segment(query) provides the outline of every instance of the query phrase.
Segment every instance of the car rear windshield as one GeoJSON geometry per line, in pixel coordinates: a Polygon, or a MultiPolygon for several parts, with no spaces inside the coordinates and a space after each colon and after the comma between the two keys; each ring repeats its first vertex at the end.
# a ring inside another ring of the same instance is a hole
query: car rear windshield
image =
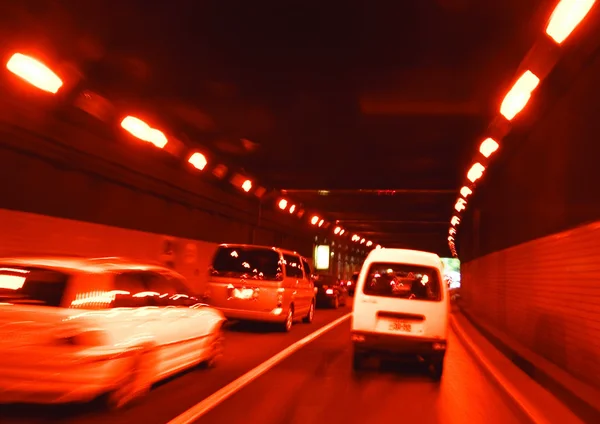
{"type": "Polygon", "coordinates": [[[0,302],[16,304],[38,305],[42,306],[57,307],[61,306],[62,302],[67,286],[69,275],[62,272],[45,268],[27,267],[4,265],[0,264],[0,302]]]}
{"type": "Polygon", "coordinates": [[[387,263],[375,263],[371,265],[365,281],[363,292],[367,295],[425,301],[441,301],[441,289],[438,270],[435,268],[409,264],[387,263]]]}
{"type": "Polygon", "coordinates": [[[223,277],[240,277],[264,280],[283,280],[282,264],[280,258],[279,253],[269,248],[249,247],[219,247],[213,260],[211,271],[211,275],[223,277]]]}

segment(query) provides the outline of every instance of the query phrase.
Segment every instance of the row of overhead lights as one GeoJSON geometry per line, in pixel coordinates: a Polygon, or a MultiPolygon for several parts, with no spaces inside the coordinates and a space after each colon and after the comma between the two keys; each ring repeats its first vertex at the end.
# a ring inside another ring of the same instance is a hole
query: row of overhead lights
{"type": "MultiPolygon", "coordinates": [[[[326,229],[330,227],[331,224],[317,214],[311,216],[309,223],[313,226],[326,229]]],[[[373,247],[373,241],[364,238],[357,234],[353,234],[350,241],[363,245],[377,249],[383,248],[379,244],[373,247]]],[[[278,203],[279,210],[295,213],[296,205],[287,199],[281,198],[278,203]]],[[[333,235],[341,237],[347,235],[346,229],[336,225],[333,230],[333,235]]]]}
{"type": "MultiPolygon", "coordinates": [[[[481,143],[474,163],[468,171],[466,176],[467,180],[460,190],[459,196],[454,206],[455,212],[451,218],[448,239],[448,244],[453,256],[458,257],[455,244],[458,227],[461,221],[461,216],[467,205],[467,198],[473,193],[476,183],[483,175],[489,162],[490,156],[498,150],[500,146],[497,140],[489,136],[481,143]]],[[[545,33],[558,47],[562,44],[582,21],[594,5],[596,0],[561,0],[554,9],[546,27],[545,33]]],[[[525,70],[506,95],[500,106],[500,114],[506,122],[512,121],[525,107],[530,99],[533,92],[540,83],[540,78],[530,70],[525,70]]]]}
{"type": "MultiPolygon", "coordinates": [[[[33,86],[47,93],[56,94],[63,88],[64,82],[52,69],[33,57],[20,53],[14,53],[6,64],[6,68],[12,73],[33,86]]],[[[152,145],[160,149],[165,149],[170,142],[176,143],[175,137],[168,136],[162,131],[152,126],[138,117],[127,115],[120,120],[120,127],[136,138],[152,145]]],[[[191,166],[200,171],[205,170],[209,163],[206,155],[199,151],[190,151],[187,161],[191,166]]],[[[250,192],[253,188],[253,180],[240,174],[234,174],[230,181],[245,192],[250,192]]],[[[224,178],[228,171],[227,167],[221,164],[216,164],[212,173],[219,178],[224,178]]],[[[257,186],[255,193],[259,198],[265,193],[266,189],[257,186]]],[[[86,95],[90,96],[94,93],[85,91],[86,95]]]]}
{"type": "MultiPolygon", "coordinates": [[[[14,53],[6,64],[6,68],[12,73],[36,88],[51,94],[57,94],[64,86],[64,81],[49,67],[34,57],[21,53],[14,53]]],[[[175,137],[168,136],[161,130],[152,126],[138,117],[127,115],[120,120],[120,127],[136,138],[148,143],[160,149],[165,149],[171,140],[175,141],[175,137]]],[[[253,191],[257,197],[261,197],[267,192],[264,187],[255,187],[252,179],[243,175],[235,173],[230,177],[230,183],[247,193],[253,191]]],[[[302,218],[305,214],[305,210],[289,199],[282,198],[277,201],[278,209],[298,218],[302,218]]],[[[198,171],[204,171],[209,164],[207,156],[199,151],[190,151],[187,162],[198,171]]],[[[329,228],[331,224],[318,215],[310,215],[309,224],[315,227],[325,229],[329,228]]],[[[374,243],[355,233],[350,240],[366,247],[381,248],[380,244],[372,247],[374,243]]],[[[212,174],[221,179],[225,177],[229,171],[224,164],[217,164],[213,167],[212,174]]],[[[346,230],[338,225],[333,230],[334,235],[342,237],[348,234],[346,230]]]]}

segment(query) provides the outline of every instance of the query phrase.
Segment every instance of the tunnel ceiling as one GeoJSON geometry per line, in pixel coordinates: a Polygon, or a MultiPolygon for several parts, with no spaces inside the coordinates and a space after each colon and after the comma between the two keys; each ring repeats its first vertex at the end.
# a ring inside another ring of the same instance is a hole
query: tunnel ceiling
{"type": "Polygon", "coordinates": [[[220,153],[269,186],[283,190],[328,217],[388,247],[401,246],[447,253],[446,235],[453,204],[471,152],[498,107],[500,97],[534,38],[549,1],[422,0],[409,2],[186,1],[57,2],[28,0],[14,3],[0,27],[6,39],[44,50],[50,55],[74,62],[91,88],[115,102],[153,113],[159,122],[220,153]]]}

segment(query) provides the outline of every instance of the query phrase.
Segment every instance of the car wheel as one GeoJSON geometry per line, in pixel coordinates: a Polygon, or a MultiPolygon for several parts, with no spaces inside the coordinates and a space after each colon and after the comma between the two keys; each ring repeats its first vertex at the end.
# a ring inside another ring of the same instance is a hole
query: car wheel
{"type": "Polygon", "coordinates": [[[282,328],[284,332],[290,332],[292,328],[293,324],[293,317],[294,313],[293,306],[289,306],[288,313],[284,322],[282,328]]]}
{"type": "Polygon", "coordinates": [[[314,318],[315,304],[315,303],[316,302],[312,301],[308,312],[303,321],[306,323],[312,323],[314,318]]]}
{"type": "Polygon", "coordinates": [[[332,301],[332,308],[337,309],[338,309],[340,305],[339,304],[339,298],[337,295],[332,301]]]}
{"type": "Polygon", "coordinates": [[[106,394],[104,403],[106,408],[110,411],[118,410],[130,405],[135,401],[145,396],[150,391],[152,383],[150,379],[152,372],[149,368],[149,353],[137,354],[133,360],[129,371],[122,381],[118,385],[115,389],[106,394]]]}
{"type": "Polygon", "coordinates": [[[441,381],[443,375],[444,363],[443,359],[435,359],[430,362],[429,367],[429,372],[431,376],[431,378],[435,381],[441,381]]]}
{"type": "Polygon", "coordinates": [[[204,363],[205,368],[214,368],[218,363],[223,356],[224,346],[224,334],[222,328],[219,328],[215,333],[210,349],[210,355],[208,359],[204,363]]]}

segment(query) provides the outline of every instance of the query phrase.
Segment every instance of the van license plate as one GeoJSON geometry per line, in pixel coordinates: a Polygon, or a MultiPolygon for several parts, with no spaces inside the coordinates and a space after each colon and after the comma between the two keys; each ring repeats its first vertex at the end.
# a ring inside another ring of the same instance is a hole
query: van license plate
{"type": "Polygon", "coordinates": [[[412,324],[408,322],[402,321],[393,321],[389,323],[389,330],[392,331],[407,332],[411,332],[412,330],[412,324]]]}
{"type": "Polygon", "coordinates": [[[235,288],[233,292],[233,296],[238,299],[248,300],[253,298],[254,294],[254,290],[252,289],[239,289],[235,288]]]}

